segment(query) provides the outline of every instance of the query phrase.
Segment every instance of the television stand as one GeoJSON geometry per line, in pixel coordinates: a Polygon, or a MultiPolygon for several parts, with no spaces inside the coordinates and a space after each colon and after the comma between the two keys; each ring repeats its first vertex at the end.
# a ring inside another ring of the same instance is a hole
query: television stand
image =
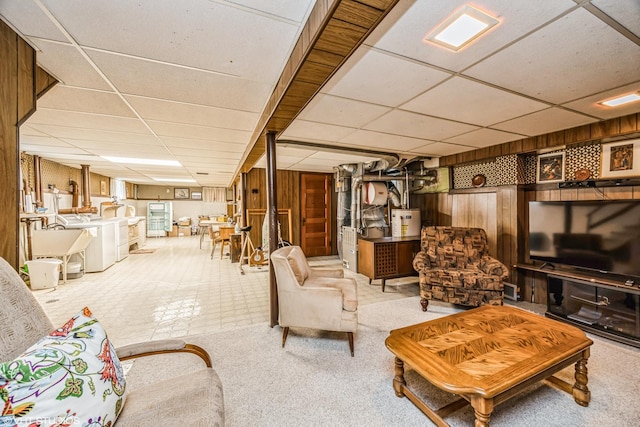
{"type": "Polygon", "coordinates": [[[614,280],[577,273],[556,270],[547,274],[547,309],[546,316],[570,323],[594,334],[640,348],[640,287],[632,281],[614,280]]]}
{"type": "Polygon", "coordinates": [[[555,266],[551,263],[547,262],[545,262],[539,267],[541,271],[542,270],[546,268],[548,268],[550,270],[555,270],[555,266]]]}

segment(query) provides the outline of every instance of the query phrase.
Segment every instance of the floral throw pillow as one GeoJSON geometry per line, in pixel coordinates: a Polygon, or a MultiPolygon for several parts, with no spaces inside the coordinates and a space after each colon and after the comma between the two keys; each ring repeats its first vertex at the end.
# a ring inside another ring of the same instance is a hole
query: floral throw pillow
{"type": "Polygon", "coordinates": [[[113,425],[123,406],[125,397],[125,383],[123,371],[114,349],[104,330],[87,307],[61,327],[40,340],[13,361],[0,364],[0,427],[61,427],[65,426],[108,427],[113,425]]]}

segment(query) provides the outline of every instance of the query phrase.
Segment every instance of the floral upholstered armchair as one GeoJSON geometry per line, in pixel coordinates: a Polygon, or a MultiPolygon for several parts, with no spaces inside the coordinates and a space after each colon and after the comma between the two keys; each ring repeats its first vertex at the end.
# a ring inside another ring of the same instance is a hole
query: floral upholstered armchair
{"type": "Polygon", "coordinates": [[[427,310],[429,300],[437,300],[465,306],[503,305],[503,281],[508,275],[507,267],[499,261],[489,255],[486,232],[480,228],[470,228],[443,226],[428,226],[421,229],[421,250],[413,260],[414,269],[419,273],[421,303],[423,311],[427,310]]]}

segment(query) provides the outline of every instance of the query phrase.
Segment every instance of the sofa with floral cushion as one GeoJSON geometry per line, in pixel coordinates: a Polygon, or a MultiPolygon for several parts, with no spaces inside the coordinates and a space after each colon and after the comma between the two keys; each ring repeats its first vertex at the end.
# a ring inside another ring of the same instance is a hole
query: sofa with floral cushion
{"type": "Polygon", "coordinates": [[[205,349],[177,339],[152,341],[115,348],[100,323],[87,307],[72,315],[68,321],[56,328],[51,322],[27,286],[16,272],[4,259],[0,258],[0,426],[20,427],[45,426],[85,426],[89,427],[136,426],[224,426],[224,406],[222,384],[205,349]],[[193,361],[202,368],[192,368],[188,374],[180,372],[168,378],[149,378],[148,384],[129,391],[121,361],[145,356],[176,353],[193,353],[201,358],[193,361]]]}
{"type": "Polygon", "coordinates": [[[471,228],[444,226],[428,226],[421,229],[421,251],[414,257],[413,264],[415,270],[419,273],[420,293],[420,301],[423,311],[426,311],[430,300],[437,300],[465,306],[503,305],[503,282],[508,276],[508,268],[496,259],[489,255],[486,231],[480,228],[471,228]]]}

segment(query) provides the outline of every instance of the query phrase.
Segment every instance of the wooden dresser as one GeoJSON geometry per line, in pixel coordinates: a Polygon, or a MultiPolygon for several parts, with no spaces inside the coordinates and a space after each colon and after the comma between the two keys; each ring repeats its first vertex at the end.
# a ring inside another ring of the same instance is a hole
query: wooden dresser
{"type": "Polygon", "coordinates": [[[371,281],[377,279],[382,279],[382,291],[384,292],[386,279],[417,275],[412,264],[413,259],[420,249],[420,236],[411,236],[409,237],[398,237],[360,238],[358,241],[358,272],[368,277],[371,281]]]}

